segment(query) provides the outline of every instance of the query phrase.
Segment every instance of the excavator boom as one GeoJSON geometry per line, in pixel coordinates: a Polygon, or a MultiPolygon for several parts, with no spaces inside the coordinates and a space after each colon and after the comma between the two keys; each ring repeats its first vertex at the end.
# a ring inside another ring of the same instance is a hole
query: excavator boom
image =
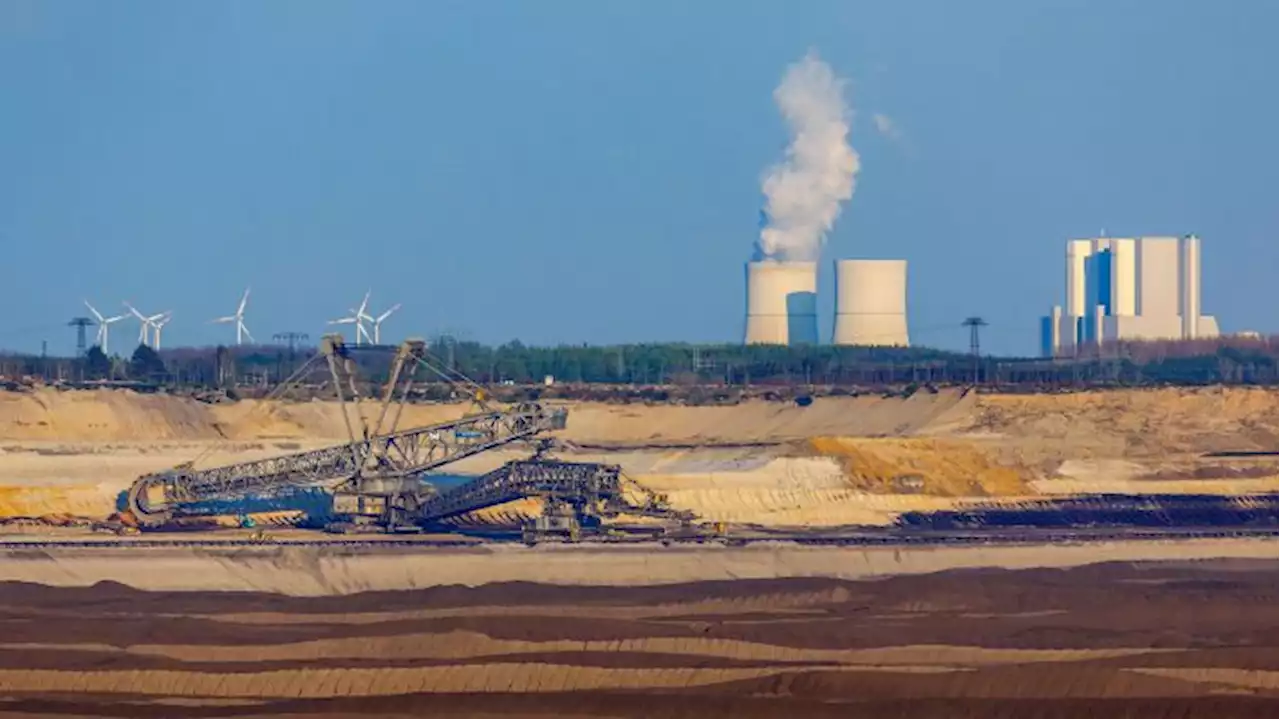
{"type": "Polygon", "coordinates": [[[346,443],[304,452],[198,470],[188,465],[138,477],[127,494],[127,508],[143,527],[163,525],[176,513],[190,513],[198,503],[275,493],[291,487],[344,482],[358,486],[362,477],[407,479],[470,456],[566,427],[567,410],[547,408],[535,402],[522,403],[508,409],[489,409],[446,422],[403,430],[394,430],[414,376],[410,370],[425,362],[422,342],[408,340],[396,354],[372,428],[360,408],[361,397],[354,376],[355,363],[340,337],[326,336],[318,356],[326,359],[350,439],[346,443]]]}
{"type": "Polygon", "coordinates": [[[420,475],[465,458],[566,427],[567,410],[529,401],[501,410],[485,405],[481,388],[458,380],[428,363],[422,341],[407,340],[396,353],[381,395],[366,395],[356,376],[359,364],[338,335],[325,336],[318,358],[324,358],[348,435],[348,442],[310,451],[204,469],[193,469],[195,462],[138,478],[127,493],[127,509],[143,528],[161,527],[175,516],[225,511],[201,504],[275,494],[295,486],[324,485],[332,497],[329,531],[399,531],[438,524],[474,511],[524,497],[544,499],[544,513],[527,529],[532,535],[560,532],[576,538],[586,522],[624,513],[690,521],[654,495],[638,506],[627,500],[620,468],[614,465],[562,462],[545,458],[540,448],[530,460],[514,461],[443,493],[420,479],[420,475]],[[415,368],[428,366],[477,400],[481,410],[451,421],[401,430],[395,429],[411,389],[415,368]],[[377,400],[372,413],[362,410],[361,402],[377,400]]]}
{"type": "Polygon", "coordinates": [[[508,411],[494,411],[321,449],[202,470],[176,469],[144,476],[135,482],[128,495],[128,509],[146,526],[165,523],[175,506],[277,492],[286,488],[348,479],[372,465],[377,474],[403,477],[424,473],[464,458],[565,426],[568,411],[561,409],[548,410],[532,402],[508,411]],[[159,504],[152,501],[158,492],[164,499],[159,504]]]}

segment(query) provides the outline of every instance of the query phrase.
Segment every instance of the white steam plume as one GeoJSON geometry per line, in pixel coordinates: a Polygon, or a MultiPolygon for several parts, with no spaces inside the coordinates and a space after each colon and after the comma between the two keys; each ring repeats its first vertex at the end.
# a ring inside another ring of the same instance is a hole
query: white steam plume
{"type": "Polygon", "coordinates": [[[792,140],[784,162],[771,168],[764,180],[762,189],[766,198],[765,225],[761,231],[758,250],[766,258],[789,260],[817,260],[826,235],[840,214],[841,203],[851,198],[854,190],[854,178],[859,170],[859,157],[847,141],[852,114],[844,99],[844,81],[836,77],[828,65],[812,52],[791,66],[774,93],[774,98],[791,130],[792,140]]]}
{"type": "Polygon", "coordinates": [[[901,130],[893,119],[887,115],[881,113],[877,113],[872,116],[874,126],[879,133],[888,139],[897,141],[903,139],[903,134],[901,130]]]}

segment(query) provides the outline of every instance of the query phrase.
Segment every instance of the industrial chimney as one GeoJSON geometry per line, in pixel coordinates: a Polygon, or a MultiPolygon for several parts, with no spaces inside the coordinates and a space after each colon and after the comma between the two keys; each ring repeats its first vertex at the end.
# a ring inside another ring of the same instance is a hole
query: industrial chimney
{"type": "Polygon", "coordinates": [[[1187,235],[1181,239],[1181,260],[1180,265],[1181,275],[1179,283],[1180,295],[1180,313],[1182,320],[1182,339],[1195,339],[1200,335],[1199,324],[1201,308],[1200,278],[1201,274],[1201,266],[1200,240],[1194,235],[1187,235]]]}
{"type": "Polygon", "coordinates": [[[906,282],[907,264],[905,260],[841,260],[835,262],[836,284],[836,315],[832,344],[870,346],[909,346],[906,313],[906,282]]]}
{"type": "Polygon", "coordinates": [[[813,262],[763,260],[746,264],[747,292],[747,312],[745,338],[745,344],[816,344],[818,340],[816,302],[817,264],[813,262]]]}

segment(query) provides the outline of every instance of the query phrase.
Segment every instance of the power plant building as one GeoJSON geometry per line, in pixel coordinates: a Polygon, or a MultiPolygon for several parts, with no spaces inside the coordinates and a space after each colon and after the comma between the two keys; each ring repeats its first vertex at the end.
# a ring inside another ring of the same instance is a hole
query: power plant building
{"type": "Polygon", "coordinates": [[[1057,305],[1041,322],[1042,355],[1053,356],[1071,354],[1080,346],[1127,340],[1188,339],[1218,336],[1215,318],[1201,314],[1200,263],[1200,239],[1194,236],[1181,237],[1102,238],[1069,240],[1066,251],[1066,289],[1065,308],[1057,305]]]}
{"type": "Polygon", "coordinates": [[[817,263],[811,262],[765,260],[748,263],[746,267],[747,308],[745,344],[816,344],[818,340],[817,317],[817,263]]]}
{"type": "Polygon", "coordinates": [[[832,342],[837,345],[884,346],[909,346],[906,313],[906,290],[907,264],[905,260],[837,260],[835,264],[836,288],[835,319],[832,342]]]}

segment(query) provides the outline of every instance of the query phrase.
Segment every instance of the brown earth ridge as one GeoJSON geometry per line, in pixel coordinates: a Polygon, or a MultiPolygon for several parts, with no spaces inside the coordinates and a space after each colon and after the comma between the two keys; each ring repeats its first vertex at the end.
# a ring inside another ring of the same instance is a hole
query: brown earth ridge
{"type": "Polygon", "coordinates": [[[1277,599],[1274,560],[1224,560],[1203,562],[1108,563],[1061,569],[975,569],[862,581],[810,578],[684,583],[645,587],[562,587],[531,582],[306,598],[243,592],[152,592],[110,583],[67,589],[17,583],[0,584],[0,712],[87,716],[517,716],[646,717],[650,716],[831,717],[917,713],[957,716],[1274,716],[1277,687],[1277,599]]]}

